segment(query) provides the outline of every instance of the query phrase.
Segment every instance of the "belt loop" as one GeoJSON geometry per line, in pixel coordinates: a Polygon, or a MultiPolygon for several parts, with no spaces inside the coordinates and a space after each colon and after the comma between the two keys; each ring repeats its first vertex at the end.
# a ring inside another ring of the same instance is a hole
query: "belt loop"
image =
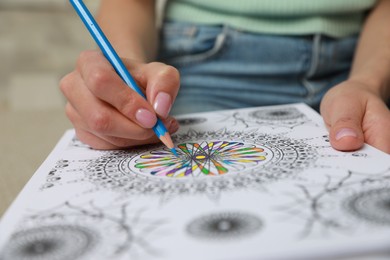
{"type": "Polygon", "coordinates": [[[315,34],[313,37],[312,50],[312,54],[311,63],[309,68],[306,74],[306,78],[309,78],[314,75],[317,69],[319,62],[320,57],[321,39],[322,39],[321,34],[315,34]]]}
{"type": "Polygon", "coordinates": [[[192,26],[186,30],[186,35],[192,38],[197,34],[198,30],[198,28],[194,25],[192,26]]]}

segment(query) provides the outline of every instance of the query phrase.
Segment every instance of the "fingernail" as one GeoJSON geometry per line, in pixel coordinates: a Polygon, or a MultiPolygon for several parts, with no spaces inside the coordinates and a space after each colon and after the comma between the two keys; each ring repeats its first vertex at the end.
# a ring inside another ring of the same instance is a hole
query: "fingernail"
{"type": "Polygon", "coordinates": [[[157,118],[155,114],[145,109],[138,109],[136,113],[136,119],[141,126],[145,128],[151,128],[156,124],[157,118]]]}
{"type": "Polygon", "coordinates": [[[162,118],[166,118],[168,115],[170,111],[172,103],[170,95],[164,92],[160,92],[156,97],[154,104],[154,109],[158,115],[162,117],[162,118]]]}
{"type": "Polygon", "coordinates": [[[172,133],[176,132],[179,128],[179,124],[178,124],[177,120],[173,119],[172,120],[170,123],[169,128],[169,132],[172,133]]]}
{"type": "Polygon", "coordinates": [[[353,130],[349,128],[343,128],[337,132],[336,137],[335,135],[336,140],[340,140],[341,138],[348,137],[357,137],[357,133],[353,130]]]}

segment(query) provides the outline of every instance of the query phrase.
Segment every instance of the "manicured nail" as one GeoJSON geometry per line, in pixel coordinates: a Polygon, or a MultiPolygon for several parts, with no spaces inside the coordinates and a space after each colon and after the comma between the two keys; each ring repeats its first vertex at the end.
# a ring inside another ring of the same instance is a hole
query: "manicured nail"
{"type": "Polygon", "coordinates": [[[344,128],[340,129],[337,133],[335,137],[337,141],[338,140],[339,140],[344,137],[357,137],[357,133],[353,130],[349,128],[344,128]]]}
{"type": "Polygon", "coordinates": [[[158,115],[162,117],[162,118],[166,118],[171,110],[172,102],[170,95],[164,92],[160,92],[156,97],[154,104],[154,109],[158,115]]]}
{"type": "Polygon", "coordinates": [[[157,118],[155,114],[145,109],[138,109],[136,113],[136,119],[141,126],[145,128],[151,128],[156,124],[157,118]]]}
{"type": "Polygon", "coordinates": [[[172,119],[169,126],[169,132],[172,133],[176,132],[179,128],[179,124],[177,120],[173,119],[172,119]]]}

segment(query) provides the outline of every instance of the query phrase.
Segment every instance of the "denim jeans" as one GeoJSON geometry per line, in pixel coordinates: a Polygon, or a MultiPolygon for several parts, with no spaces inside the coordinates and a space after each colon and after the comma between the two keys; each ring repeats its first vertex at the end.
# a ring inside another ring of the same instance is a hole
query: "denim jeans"
{"type": "Polygon", "coordinates": [[[181,77],[181,85],[180,90],[172,110],[172,114],[177,114],[236,108],[303,102],[318,110],[321,99],[328,89],[347,78],[350,68],[357,41],[357,35],[339,39],[332,38],[319,34],[300,36],[291,36],[250,33],[234,29],[225,25],[213,26],[174,22],[165,22],[162,28],[159,55],[159,60],[175,67],[179,70],[181,77]]]}

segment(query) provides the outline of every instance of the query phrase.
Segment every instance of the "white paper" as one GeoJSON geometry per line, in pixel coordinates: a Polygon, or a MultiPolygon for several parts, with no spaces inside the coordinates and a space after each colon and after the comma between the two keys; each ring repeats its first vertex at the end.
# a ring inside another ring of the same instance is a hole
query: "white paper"
{"type": "Polygon", "coordinates": [[[319,115],[303,103],[184,115],[178,118],[182,128],[172,136],[179,154],[177,159],[164,145],[158,144],[118,151],[96,151],[77,141],[73,130],[68,130],[48,158],[37,171],[5,214],[0,224],[0,259],[143,259],[321,259],[384,251],[390,246],[390,156],[367,145],[355,152],[340,152],[331,148],[326,130],[319,115]]]}

